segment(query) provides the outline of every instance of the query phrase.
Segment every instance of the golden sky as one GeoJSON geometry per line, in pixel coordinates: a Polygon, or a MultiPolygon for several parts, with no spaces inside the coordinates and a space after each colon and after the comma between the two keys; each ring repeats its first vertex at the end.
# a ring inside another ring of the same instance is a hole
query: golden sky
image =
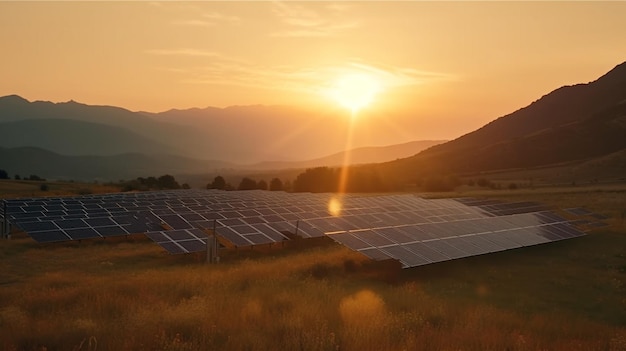
{"type": "Polygon", "coordinates": [[[429,138],[454,138],[477,128],[500,116],[520,108],[561,86],[594,80],[626,59],[626,2],[423,2],[419,1],[315,2],[234,2],[14,2],[0,1],[0,96],[18,94],[29,100],[67,101],[74,100],[88,104],[121,106],[130,109],[157,112],[175,108],[263,104],[268,105],[295,105],[324,110],[338,105],[327,94],[343,76],[361,73],[376,80],[378,89],[372,104],[359,113],[398,120],[405,133],[398,141],[429,138]],[[406,133],[407,128],[417,132],[406,133]]]}

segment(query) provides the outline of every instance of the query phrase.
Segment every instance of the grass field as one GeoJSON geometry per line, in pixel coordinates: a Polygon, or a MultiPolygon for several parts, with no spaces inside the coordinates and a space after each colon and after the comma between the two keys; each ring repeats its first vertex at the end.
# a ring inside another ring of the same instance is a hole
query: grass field
{"type": "Polygon", "coordinates": [[[119,192],[120,188],[112,185],[96,184],[95,183],[89,184],[74,182],[46,181],[14,180],[0,180],[0,199],[7,198],[42,197],[76,195],[99,194],[104,193],[119,192]],[[48,190],[41,190],[42,185],[46,186],[48,190]]]}
{"type": "Polygon", "coordinates": [[[583,206],[612,217],[609,227],[572,240],[403,270],[391,262],[374,262],[325,238],[290,242],[284,247],[267,247],[223,252],[220,265],[202,265],[202,255],[171,256],[142,236],[49,245],[40,245],[21,234],[0,242],[0,350],[548,350],[626,350],[626,229],[618,216],[626,205],[626,192],[621,188],[581,188],[490,192],[461,195],[498,197],[513,200],[535,200],[559,207],[583,206]]]}

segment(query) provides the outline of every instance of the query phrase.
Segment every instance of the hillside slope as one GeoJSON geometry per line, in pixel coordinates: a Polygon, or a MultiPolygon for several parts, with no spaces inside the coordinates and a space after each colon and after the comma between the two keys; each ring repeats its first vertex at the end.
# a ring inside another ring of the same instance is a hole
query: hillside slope
{"type": "Polygon", "coordinates": [[[496,120],[475,131],[450,142],[433,147],[412,157],[380,165],[388,174],[392,174],[397,178],[409,179],[409,175],[438,173],[442,174],[486,171],[513,168],[543,166],[556,163],[600,157],[626,148],[626,63],[623,63],[595,81],[590,83],[560,88],[545,96],[526,107],[496,120]]]}
{"type": "MultiPolygon", "coordinates": [[[[354,165],[361,164],[385,162],[414,155],[427,148],[446,142],[442,140],[421,140],[400,144],[376,147],[367,147],[357,148],[350,150],[349,164],[354,165]]],[[[265,162],[252,165],[248,168],[257,169],[276,169],[299,168],[307,168],[325,166],[339,166],[344,163],[346,152],[340,152],[328,156],[310,160],[298,162],[265,162]]]]}
{"type": "Polygon", "coordinates": [[[10,148],[21,147],[33,147],[45,149],[65,155],[98,155],[102,156],[126,153],[163,154],[175,154],[184,152],[175,146],[167,146],[126,129],[103,124],[64,119],[34,119],[0,123],[0,147],[10,148]]]}
{"type": "Polygon", "coordinates": [[[111,156],[66,156],[38,148],[25,147],[23,148],[0,148],[0,168],[5,170],[13,176],[17,174],[24,176],[33,174],[50,179],[73,180],[91,181],[95,180],[104,181],[116,181],[120,179],[133,179],[137,177],[156,176],[165,174],[204,173],[222,168],[229,168],[233,165],[219,161],[205,161],[176,156],[129,154],[123,154],[111,156]]]}

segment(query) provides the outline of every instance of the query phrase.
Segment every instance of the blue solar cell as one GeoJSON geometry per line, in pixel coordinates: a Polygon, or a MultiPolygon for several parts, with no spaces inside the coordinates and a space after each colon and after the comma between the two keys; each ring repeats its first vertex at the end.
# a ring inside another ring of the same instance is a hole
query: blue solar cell
{"type": "Polygon", "coordinates": [[[54,220],[54,222],[59,228],[64,229],[70,229],[85,228],[90,226],[81,219],[65,219],[63,220],[54,220]]]}
{"type": "Polygon", "coordinates": [[[451,259],[455,259],[470,256],[467,252],[463,251],[456,247],[452,246],[447,243],[448,239],[442,240],[434,240],[421,243],[436,251],[438,251],[451,259]]]}
{"type": "Polygon", "coordinates": [[[171,254],[178,254],[187,253],[186,251],[177,244],[173,242],[162,242],[158,244],[165,249],[171,254]]]}
{"type": "Polygon", "coordinates": [[[245,217],[256,217],[261,215],[258,211],[250,209],[245,209],[243,210],[237,211],[245,217]]]}
{"type": "Polygon", "coordinates": [[[406,267],[413,267],[428,264],[432,262],[430,261],[420,255],[408,250],[401,246],[389,246],[391,247],[380,248],[381,251],[390,256],[398,260],[406,267]]]}
{"type": "Polygon", "coordinates": [[[102,236],[92,228],[79,228],[77,229],[66,229],[65,232],[72,240],[90,239],[95,238],[101,238],[102,236]]]}
{"type": "Polygon", "coordinates": [[[275,241],[266,236],[262,234],[249,234],[245,235],[245,238],[252,242],[255,245],[260,245],[274,243],[275,241]]]}
{"type": "Polygon", "coordinates": [[[271,227],[266,224],[255,224],[253,225],[252,225],[255,229],[271,239],[275,242],[281,242],[285,240],[287,240],[287,238],[278,231],[275,229],[271,227]]]}
{"type": "Polygon", "coordinates": [[[299,236],[308,238],[315,237],[319,237],[324,236],[324,232],[312,226],[305,222],[299,222],[295,225],[296,229],[295,234],[299,236]]]}
{"type": "Polygon", "coordinates": [[[450,258],[442,253],[422,243],[418,242],[404,245],[402,247],[416,254],[417,254],[431,262],[439,262],[449,260],[450,258]]]}
{"type": "Polygon", "coordinates": [[[521,247],[521,245],[509,239],[504,236],[499,232],[493,232],[495,233],[491,233],[481,234],[481,237],[498,245],[508,250],[508,249],[512,249],[521,247]]]}
{"type": "Polygon", "coordinates": [[[368,249],[364,249],[357,252],[359,252],[371,259],[379,261],[384,260],[393,259],[389,255],[380,250],[376,248],[370,248],[368,249]]]}
{"type": "Polygon", "coordinates": [[[159,216],[170,228],[175,229],[189,229],[193,228],[193,226],[183,219],[181,216],[177,215],[161,215],[159,216]]]}
{"type": "Polygon", "coordinates": [[[58,230],[59,228],[51,221],[39,221],[35,222],[28,222],[20,223],[19,226],[21,229],[28,233],[43,231],[58,230]]]}
{"type": "Polygon", "coordinates": [[[195,213],[183,213],[179,215],[188,222],[193,222],[198,221],[205,220],[205,218],[199,214],[195,213]]]}
{"type": "Polygon", "coordinates": [[[193,252],[199,252],[206,251],[207,247],[206,240],[204,241],[199,239],[195,239],[193,240],[189,240],[177,241],[178,244],[183,247],[183,249],[190,253],[193,252]]]}
{"type": "Polygon", "coordinates": [[[35,232],[28,235],[36,241],[42,243],[67,241],[71,239],[61,230],[51,230],[53,231],[49,231],[35,232]]]}
{"type": "Polygon", "coordinates": [[[404,232],[399,230],[396,228],[391,227],[389,228],[382,228],[374,229],[374,231],[386,237],[394,242],[399,244],[403,244],[416,241],[415,239],[404,232]]]}
{"type": "Polygon", "coordinates": [[[88,218],[84,219],[85,222],[92,227],[111,226],[116,225],[116,223],[110,218],[106,217],[103,217],[99,218],[88,218]]]}
{"type": "Polygon", "coordinates": [[[479,255],[489,253],[489,252],[485,247],[481,247],[463,238],[456,237],[454,238],[449,238],[442,240],[442,241],[456,249],[464,253],[468,256],[479,255]]]}
{"type": "Polygon", "coordinates": [[[394,245],[395,243],[394,241],[390,240],[384,236],[380,235],[376,232],[372,230],[364,230],[362,231],[350,232],[355,236],[361,240],[369,244],[374,247],[390,245],[394,245]]]}
{"type": "Polygon", "coordinates": [[[253,227],[249,225],[239,225],[235,226],[231,226],[230,228],[239,234],[243,235],[257,233],[259,232],[253,227]]]}
{"type": "Polygon", "coordinates": [[[252,217],[242,218],[241,220],[246,223],[249,224],[255,224],[266,223],[266,222],[262,217],[258,216],[259,217],[252,217]]]}
{"type": "Polygon", "coordinates": [[[195,239],[195,237],[185,230],[171,230],[169,231],[165,231],[164,234],[168,236],[173,241],[177,241],[195,239]]]}
{"type": "Polygon", "coordinates": [[[373,247],[372,245],[360,239],[359,237],[347,232],[339,233],[329,235],[329,237],[338,242],[354,250],[359,250],[373,247]]]}
{"type": "Polygon", "coordinates": [[[230,227],[239,225],[243,225],[246,223],[241,220],[242,219],[236,218],[229,218],[227,219],[217,220],[218,224],[224,227],[230,227]]]}
{"type": "Polygon", "coordinates": [[[221,236],[232,243],[233,245],[241,247],[242,246],[250,246],[253,244],[252,243],[241,235],[237,233],[231,229],[227,227],[221,227],[216,229],[216,231],[219,236],[221,236]]]}
{"type": "Polygon", "coordinates": [[[119,226],[115,225],[113,226],[107,226],[94,228],[98,234],[99,234],[104,237],[113,236],[125,235],[130,234],[123,228],[119,226]]]}

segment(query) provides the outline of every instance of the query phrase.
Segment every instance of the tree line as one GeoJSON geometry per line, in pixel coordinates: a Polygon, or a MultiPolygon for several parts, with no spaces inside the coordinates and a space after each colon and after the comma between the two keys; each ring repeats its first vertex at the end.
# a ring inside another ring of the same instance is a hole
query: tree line
{"type": "Polygon", "coordinates": [[[261,180],[257,181],[249,177],[243,177],[236,188],[231,184],[227,182],[220,174],[214,178],[212,182],[207,184],[206,189],[227,190],[260,190],[281,191],[285,190],[285,184],[278,178],[273,178],[268,184],[265,180],[261,180]]]}
{"type": "Polygon", "coordinates": [[[122,191],[136,191],[159,190],[185,189],[189,189],[191,187],[186,183],[180,185],[176,180],[174,176],[167,174],[159,177],[150,176],[145,178],[143,177],[139,177],[134,180],[129,181],[122,183],[122,191]]]}
{"type": "MultiPolygon", "coordinates": [[[[28,177],[24,177],[22,178],[19,174],[15,174],[13,179],[18,180],[23,180],[40,181],[44,181],[47,180],[36,175],[29,175],[28,177]]],[[[0,179],[11,179],[8,172],[4,169],[0,169],[0,179]]]]}

